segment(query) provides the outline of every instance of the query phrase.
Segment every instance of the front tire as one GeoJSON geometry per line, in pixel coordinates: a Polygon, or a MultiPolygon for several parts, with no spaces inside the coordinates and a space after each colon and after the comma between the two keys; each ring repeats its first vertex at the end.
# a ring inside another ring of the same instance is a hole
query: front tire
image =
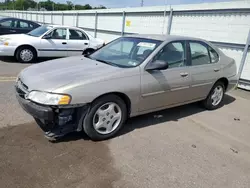
{"type": "Polygon", "coordinates": [[[126,105],[122,99],[116,95],[107,95],[100,98],[93,102],[89,111],[84,120],[83,125],[83,129],[87,135],[91,138],[91,140],[97,141],[104,140],[108,139],[112,137],[120,130],[124,123],[127,117],[127,110],[126,105]]]}
{"type": "Polygon", "coordinates": [[[28,47],[22,47],[18,49],[16,53],[16,57],[17,61],[21,62],[22,63],[30,63],[34,62],[34,61],[37,57],[36,51],[32,48],[27,46],[28,47]]]}
{"type": "Polygon", "coordinates": [[[215,83],[206,99],[203,102],[204,107],[209,110],[213,110],[218,109],[222,105],[225,93],[225,87],[224,83],[219,81],[220,82],[215,83]]]}

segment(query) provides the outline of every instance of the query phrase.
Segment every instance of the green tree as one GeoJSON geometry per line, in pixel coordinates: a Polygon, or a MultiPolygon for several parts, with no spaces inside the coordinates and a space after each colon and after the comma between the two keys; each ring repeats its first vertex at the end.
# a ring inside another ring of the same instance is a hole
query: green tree
{"type": "Polygon", "coordinates": [[[68,6],[65,4],[64,4],[59,3],[55,4],[55,10],[68,10],[68,6]]]}
{"type": "Polygon", "coordinates": [[[44,8],[49,11],[52,11],[53,9],[53,4],[55,4],[53,1],[49,0],[45,1],[40,2],[40,7],[44,8]]]}
{"type": "Polygon", "coordinates": [[[67,8],[68,10],[72,10],[74,5],[71,1],[67,1],[66,4],[67,2],[67,8]]]}
{"type": "Polygon", "coordinates": [[[88,4],[84,5],[75,5],[75,9],[78,10],[88,10],[93,8],[88,4]]]}
{"type": "Polygon", "coordinates": [[[16,0],[15,3],[15,9],[20,10],[24,10],[22,9],[27,10],[29,8],[35,8],[36,6],[36,2],[32,0],[16,0]]]}
{"type": "MultiPolygon", "coordinates": [[[[55,3],[54,1],[50,0],[39,1],[39,8],[44,8],[49,11],[52,11],[54,6],[54,10],[71,10],[74,8],[77,10],[99,9],[103,9],[107,8],[103,6],[96,7],[93,7],[88,4],[84,5],[75,5],[71,2],[73,1],[67,1],[66,4],[60,3],[55,3]]],[[[4,2],[0,2],[0,9],[7,9],[26,10],[30,8],[38,8],[38,5],[36,1],[32,0],[5,0],[4,2]]]]}

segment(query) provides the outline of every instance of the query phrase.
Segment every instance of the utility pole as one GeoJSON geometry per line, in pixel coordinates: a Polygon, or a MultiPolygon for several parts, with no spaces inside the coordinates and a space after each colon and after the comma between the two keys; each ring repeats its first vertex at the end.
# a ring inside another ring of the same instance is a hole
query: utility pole
{"type": "Polygon", "coordinates": [[[145,6],[144,5],[144,0],[141,0],[141,7],[145,6]]]}

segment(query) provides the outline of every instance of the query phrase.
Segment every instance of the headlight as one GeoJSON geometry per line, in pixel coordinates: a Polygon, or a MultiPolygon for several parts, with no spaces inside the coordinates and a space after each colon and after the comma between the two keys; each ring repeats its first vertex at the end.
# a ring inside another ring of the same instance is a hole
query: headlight
{"type": "Polygon", "coordinates": [[[10,42],[9,43],[10,39],[8,38],[0,38],[0,43],[4,45],[4,46],[8,46],[10,42]]]}
{"type": "Polygon", "coordinates": [[[47,105],[66,105],[70,103],[71,99],[72,98],[68,95],[64,94],[57,94],[44,92],[38,91],[31,91],[27,97],[27,99],[28,99],[37,103],[47,105]]]}

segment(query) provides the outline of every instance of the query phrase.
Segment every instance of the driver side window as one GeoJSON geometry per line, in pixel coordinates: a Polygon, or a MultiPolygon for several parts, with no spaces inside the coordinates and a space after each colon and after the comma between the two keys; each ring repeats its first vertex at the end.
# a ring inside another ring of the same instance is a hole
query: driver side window
{"type": "Polygon", "coordinates": [[[60,29],[56,29],[52,31],[49,35],[51,36],[51,39],[64,40],[66,39],[67,33],[67,29],[59,28],[60,29]]]}
{"type": "Polygon", "coordinates": [[[185,47],[184,42],[172,42],[170,43],[169,43],[161,49],[159,53],[155,56],[154,61],[159,60],[167,62],[169,64],[169,68],[181,67],[186,66],[185,63],[185,47]]]}

